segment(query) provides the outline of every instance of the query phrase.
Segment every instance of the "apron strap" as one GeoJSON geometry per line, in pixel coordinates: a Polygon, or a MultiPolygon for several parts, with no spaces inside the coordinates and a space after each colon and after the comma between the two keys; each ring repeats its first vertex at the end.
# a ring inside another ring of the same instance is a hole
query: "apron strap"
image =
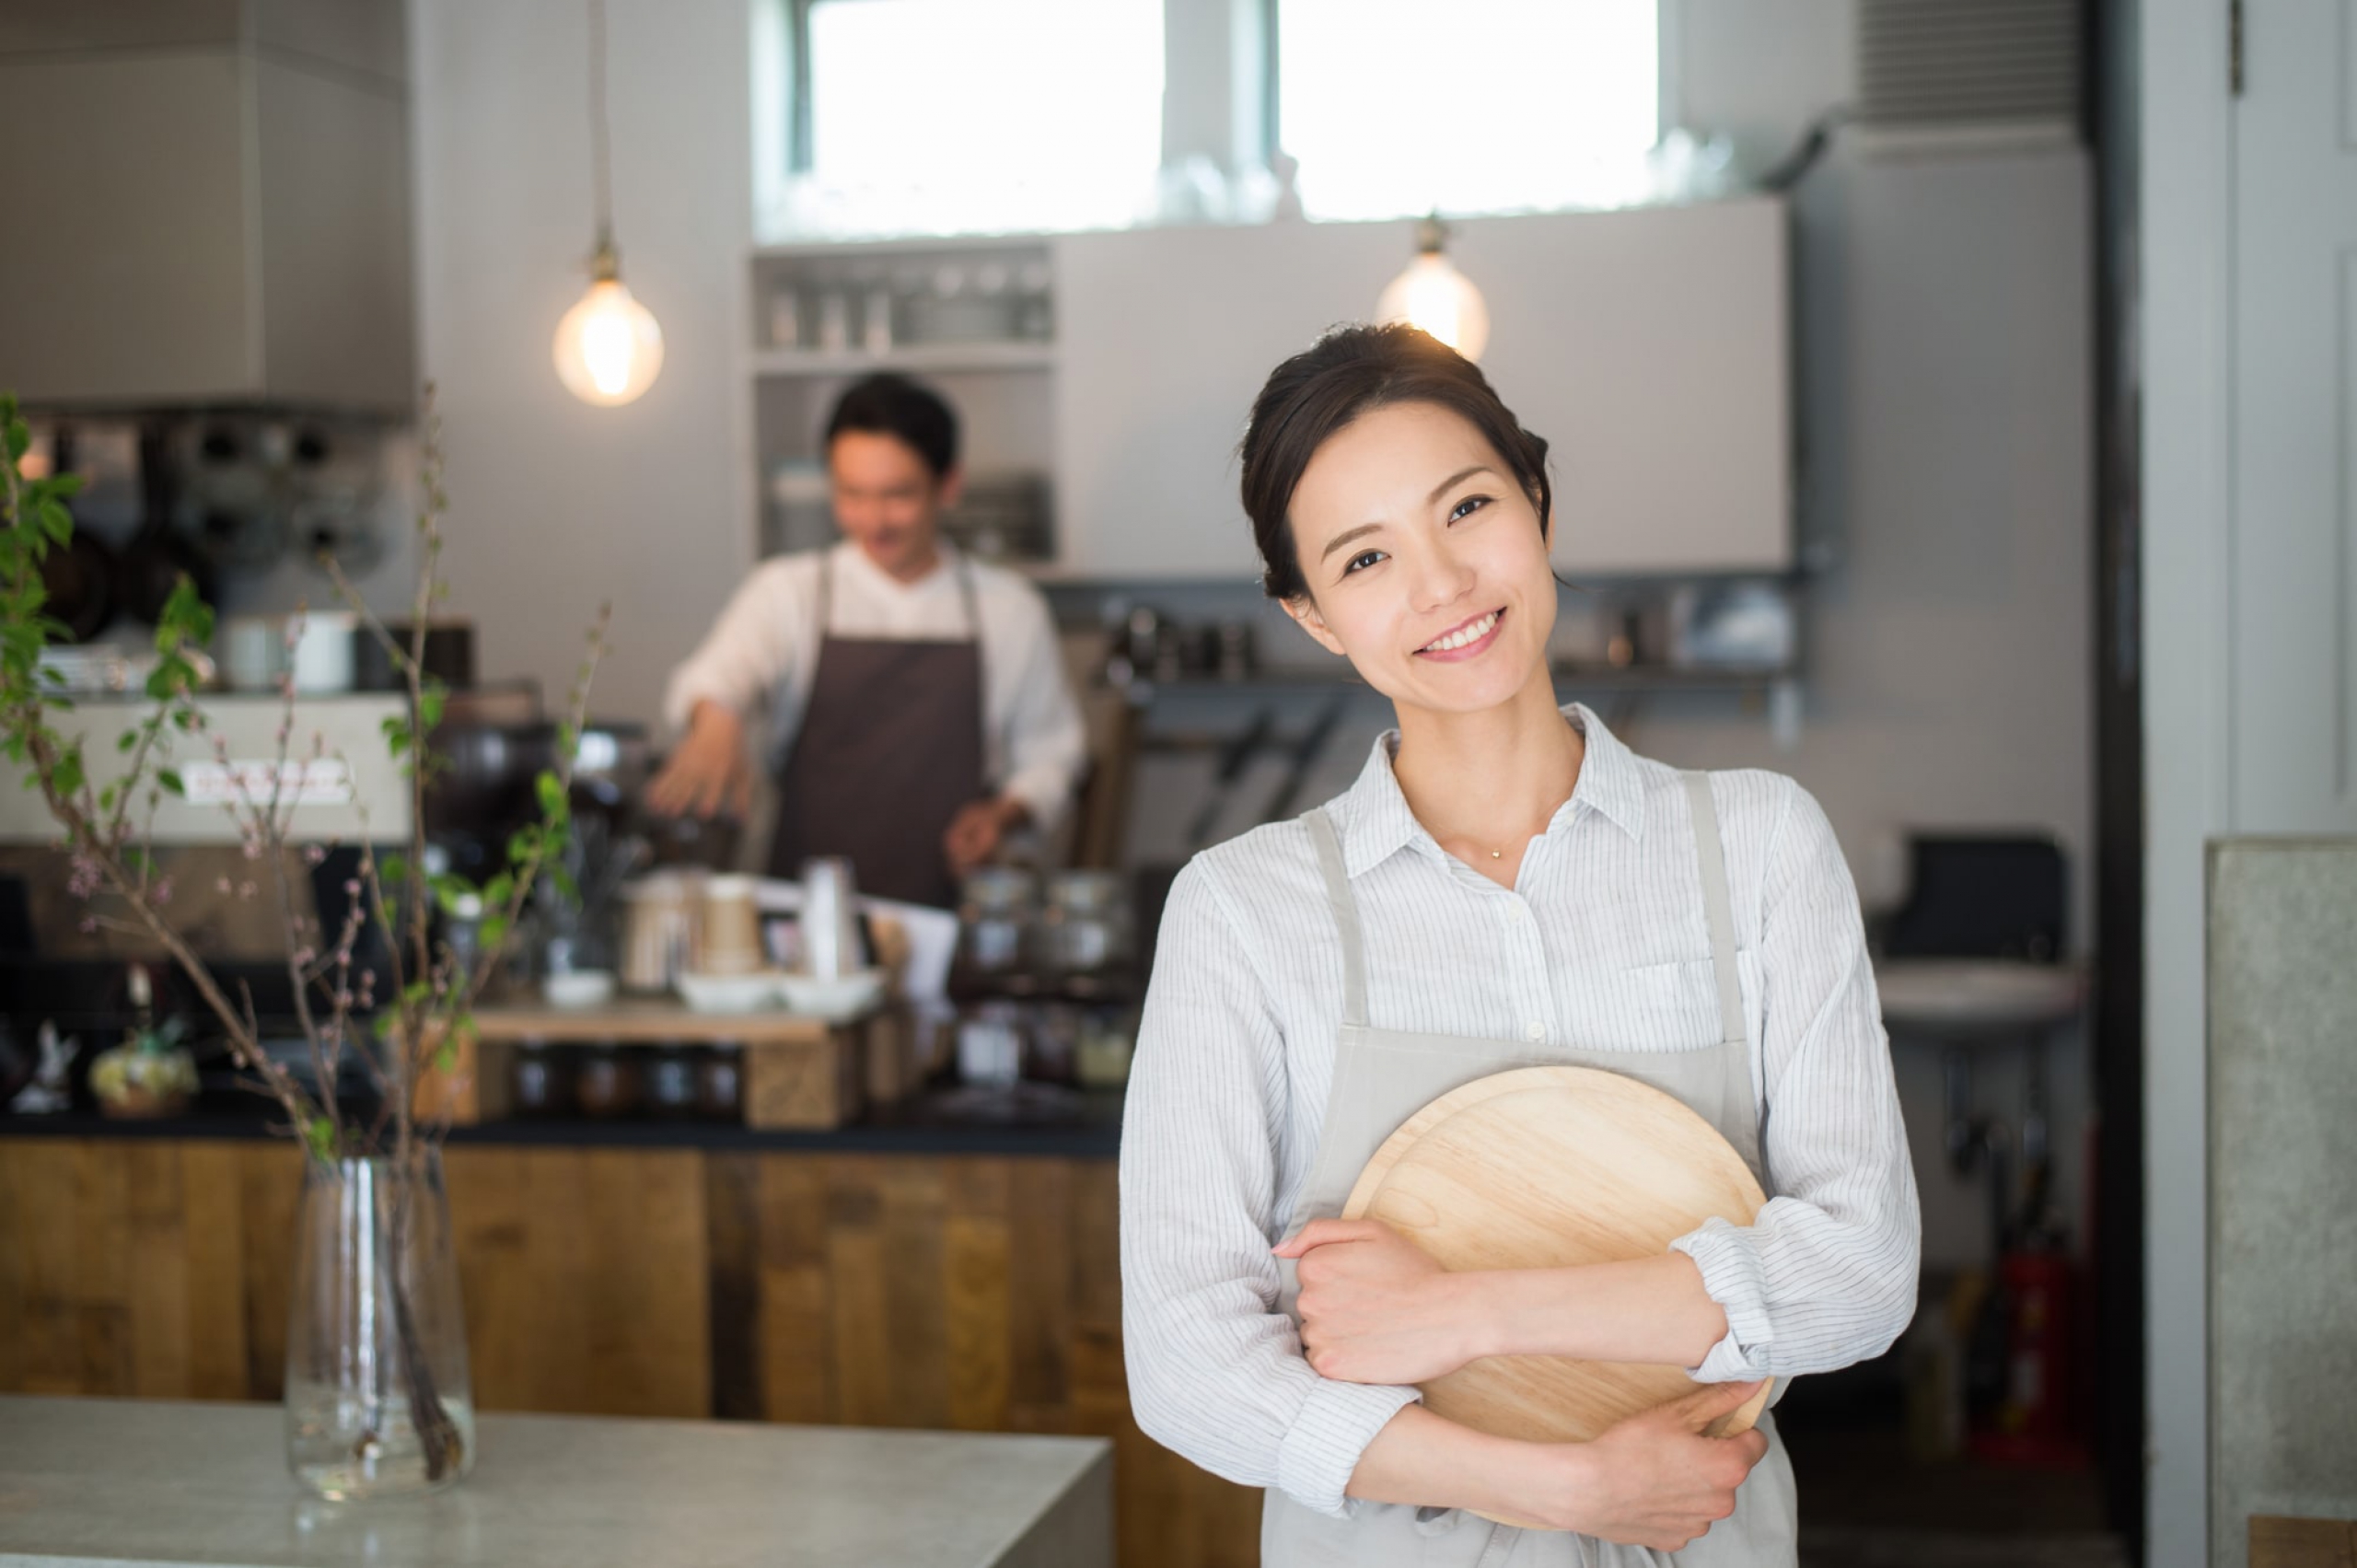
{"type": "Polygon", "coordinates": [[[1352,892],[1338,836],[1323,807],[1311,809],[1301,819],[1308,828],[1328,888],[1335,923],[1340,933],[1344,970],[1342,1022],[1347,1026],[1364,1027],[1367,1017],[1363,943],[1354,898],[1352,892]]]}
{"type": "Polygon", "coordinates": [[[1723,1041],[1732,1043],[1747,1040],[1736,959],[1736,946],[1719,823],[1708,773],[1690,770],[1682,773],[1689,794],[1722,1019],[1723,1041]]]}

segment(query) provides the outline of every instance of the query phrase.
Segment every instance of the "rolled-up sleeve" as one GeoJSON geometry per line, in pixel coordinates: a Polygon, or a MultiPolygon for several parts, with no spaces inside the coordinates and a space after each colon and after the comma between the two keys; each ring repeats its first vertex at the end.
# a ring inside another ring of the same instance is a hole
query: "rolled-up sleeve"
{"type": "Polygon", "coordinates": [[[799,666],[807,661],[816,641],[814,587],[803,584],[796,558],[784,558],[762,563],[741,584],[697,649],[674,670],[668,683],[663,707],[664,721],[674,730],[684,730],[699,701],[713,701],[742,716],[749,716],[777,691],[794,685],[799,666]]]}
{"type": "Polygon", "coordinates": [[[1087,743],[1084,720],[1067,676],[1053,622],[1044,603],[1034,595],[1026,598],[1008,653],[1015,662],[1014,676],[1005,699],[1004,733],[1005,776],[1000,790],[1027,807],[1034,824],[1044,831],[1053,829],[1069,802],[1086,759],[1087,743]]]}
{"type": "Polygon", "coordinates": [[[1199,858],[1175,879],[1164,915],[1126,1102],[1120,1163],[1120,1244],[1127,1370],[1134,1415],[1148,1435],[1211,1471],[1245,1485],[1279,1487],[1307,1506],[1338,1516],[1354,1510],[1344,1490],[1366,1446],[1400,1408],[1419,1398],[1414,1388],[1328,1381],[1306,1363],[1293,1321],[1279,1310],[1273,1183],[1286,1086],[1283,1043],[1264,983],[1212,870],[1199,858]]]}
{"type": "Polygon", "coordinates": [[[1764,1022],[1759,1044],[1765,1097],[1762,1150],[1774,1194],[1747,1227],[1715,1219],[1671,1244],[1695,1260],[1709,1295],[1724,1309],[1730,1330],[1692,1373],[1701,1381],[1730,1381],[1828,1371],[1879,1354],[1904,1330],[1914,1311],[1920,1251],[1920,1205],[1854,887],[1829,823],[1808,792],[1786,780],[1790,794],[1766,850],[1759,952],[1764,1022]]]}

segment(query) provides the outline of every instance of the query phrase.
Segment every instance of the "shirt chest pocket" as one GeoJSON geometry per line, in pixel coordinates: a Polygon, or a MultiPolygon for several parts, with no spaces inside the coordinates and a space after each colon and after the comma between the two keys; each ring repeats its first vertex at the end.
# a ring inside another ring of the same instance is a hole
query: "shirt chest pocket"
{"type": "MultiPolygon", "coordinates": [[[[1603,1049],[1668,1051],[1708,1049],[1725,1040],[1715,967],[1708,958],[1635,967],[1583,977],[1573,986],[1574,1037],[1603,1049]]],[[[1747,951],[1738,954],[1738,978],[1743,994],[1746,1039],[1753,1036],[1758,994],[1757,955],[1747,951]]]]}

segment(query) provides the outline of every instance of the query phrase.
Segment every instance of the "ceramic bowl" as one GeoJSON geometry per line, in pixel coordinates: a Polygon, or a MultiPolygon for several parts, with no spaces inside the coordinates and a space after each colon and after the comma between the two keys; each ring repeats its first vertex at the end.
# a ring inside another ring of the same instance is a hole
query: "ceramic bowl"
{"type": "Polygon", "coordinates": [[[561,1008],[586,1008],[599,1006],[611,1000],[615,990],[615,977],[611,972],[603,970],[579,970],[546,975],[541,981],[542,995],[550,1005],[561,1008]]]}
{"type": "Polygon", "coordinates": [[[737,1014],[756,1012],[776,1005],[779,976],[772,970],[738,974],[681,973],[677,977],[678,989],[691,1011],[711,1014],[737,1014]]]}
{"type": "Polygon", "coordinates": [[[881,969],[868,969],[842,976],[823,979],[790,972],[776,975],[776,982],[789,1012],[835,1021],[855,1016],[872,1007],[882,996],[886,976],[881,969]]]}

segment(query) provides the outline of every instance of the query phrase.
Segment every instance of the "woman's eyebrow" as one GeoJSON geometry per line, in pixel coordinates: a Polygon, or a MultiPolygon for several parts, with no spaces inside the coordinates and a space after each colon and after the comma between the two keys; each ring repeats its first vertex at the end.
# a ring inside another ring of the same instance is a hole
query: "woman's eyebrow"
{"type": "Polygon", "coordinates": [[[1427,505],[1434,505],[1450,490],[1466,480],[1479,474],[1494,472],[1487,464],[1476,464],[1453,474],[1435,487],[1428,497],[1427,505]]]}
{"type": "MultiPolygon", "coordinates": [[[[1468,479],[1484,473],[1495,475],[1495,470],[1486,464],[1476,464],[1453,474],[1445,480],[1431,492],[1427,499],[1427,505],[1435,505],[1449,491],[1468,479]]],[[[1348,529],[1331,538],[1321,552],[1321,561],[1347,543],[1379,529],[1383,524],[1368,523],[1348,529]]]]}

